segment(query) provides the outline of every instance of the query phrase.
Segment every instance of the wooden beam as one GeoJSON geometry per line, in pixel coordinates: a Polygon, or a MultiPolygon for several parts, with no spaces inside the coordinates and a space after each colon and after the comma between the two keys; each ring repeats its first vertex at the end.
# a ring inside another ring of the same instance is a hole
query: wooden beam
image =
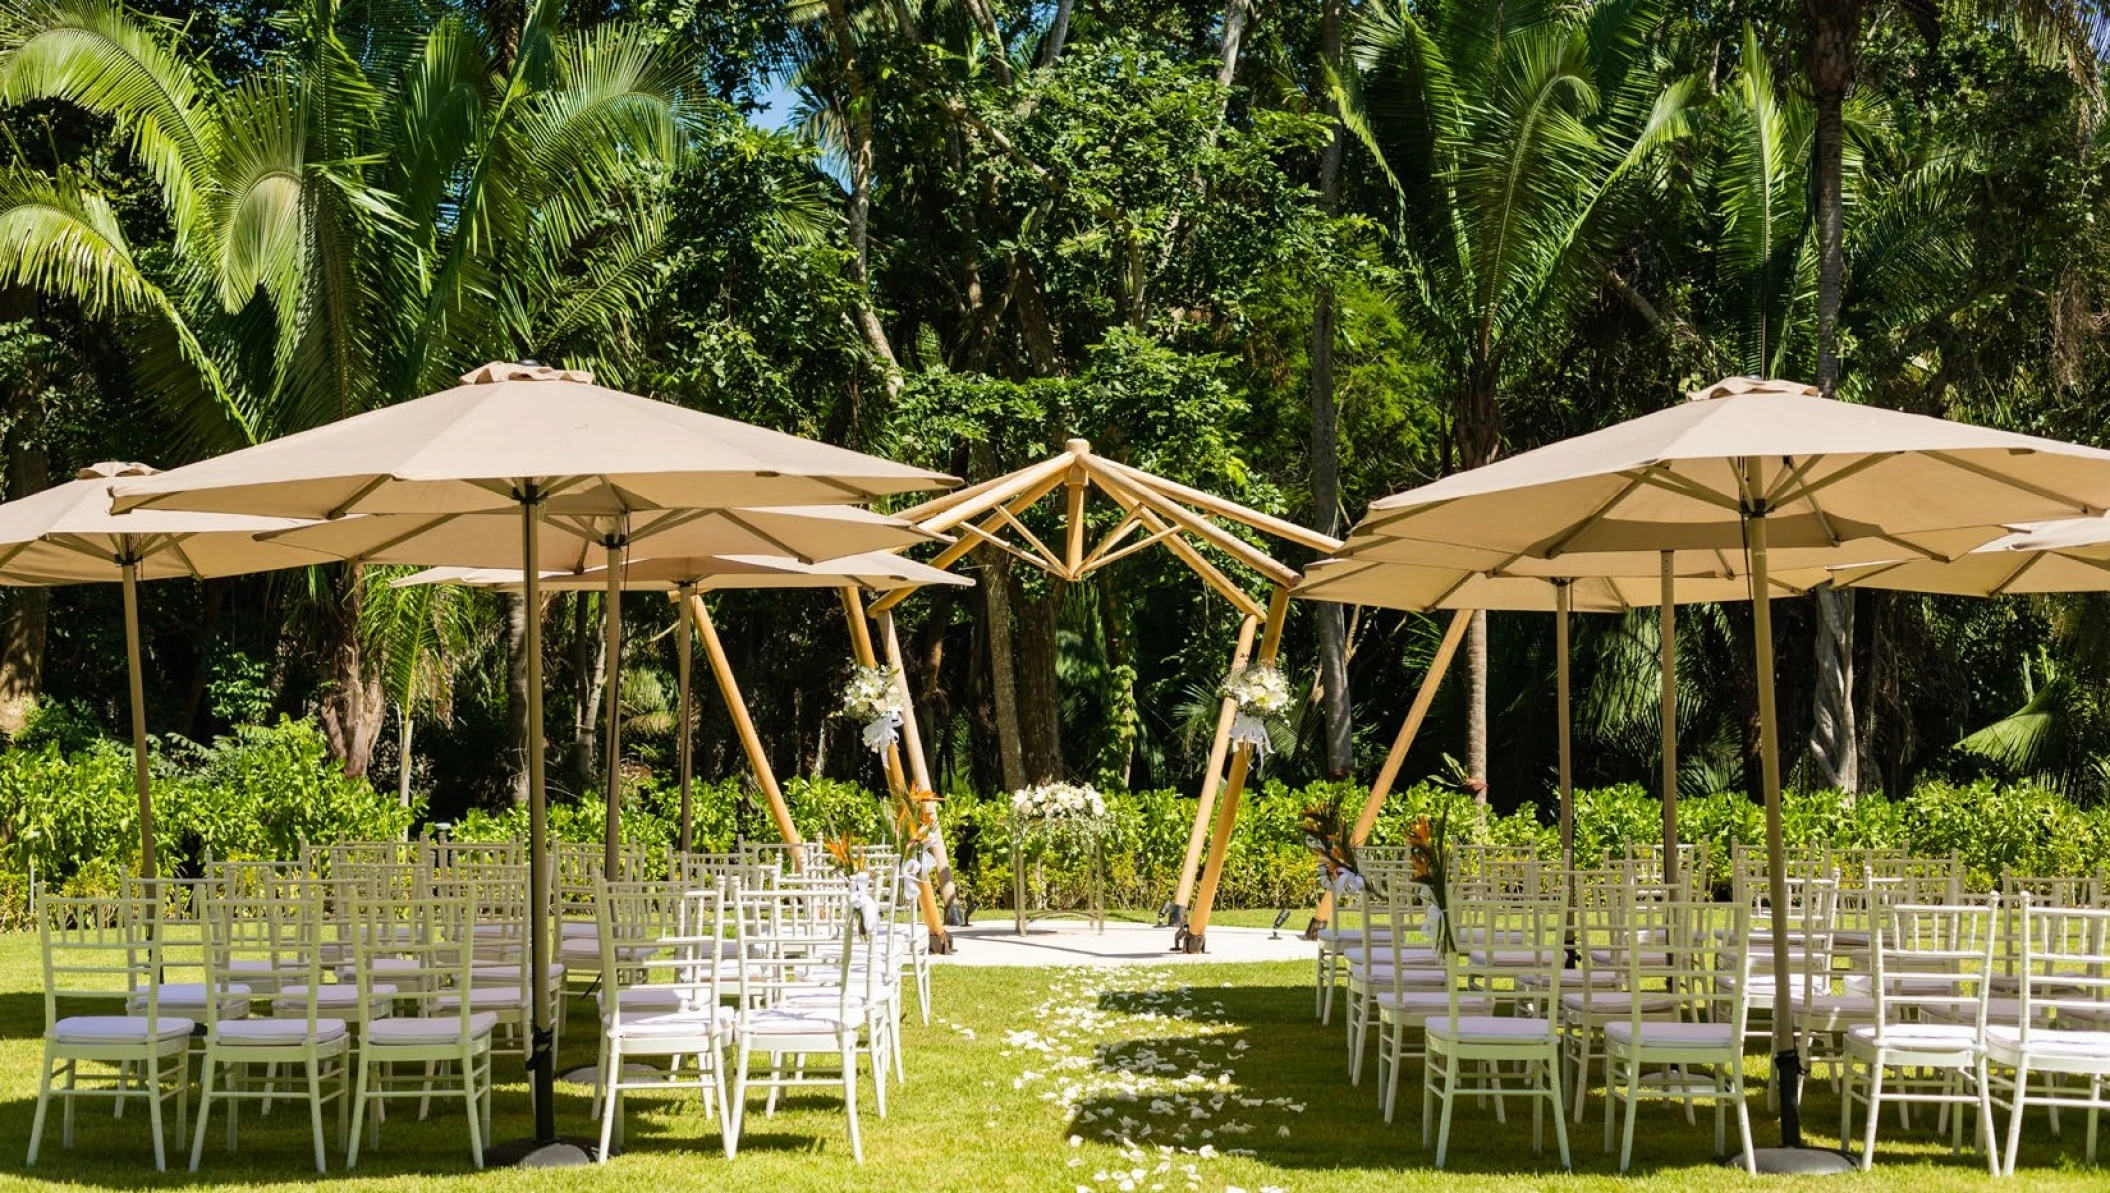
{"type": "MultiPolygon", "coordinates": [[[[1263,608],[1191,546],[1176,534],[1164,535],[1162,540],[1169,549],[1230,603],[1248,616],[1258,620],[1265,616],[1263,608]]],[[[1134,512],[1145,527],[1156,533],[1172,529],[1147,506],[1133,503],[1133,498],[1108,491],[1123,508],[1134,512]]]]}
{"type": "Polygon", "coordinates": [[[934,870],[923,877],[922,884],[940,910],[940,922],[930,944],[934,951],[950,953],[952,949],[949,933],[944,929],[942,912],[957,902],[957,888],[938,814],[938,805],[920,735],[920,728],[908,682],[895,623],[890,611],[874,615],[887,663],[897,670],[901,687],[903,710],[902,734],[904,751],[908,758],[913,794],[918,800],[926,835],[936,862],[934,870]]]}
{"type": "MultiPolygon", "coordinates": [[[[698,594],[689,597],[691,615],[743,749],[768,805],[771,816],[783,840],[790,845],[801,845],[802,841],[756,731],[721,642],[702,596],[698,594]]],[[[799,867],[802,850],[792,849],[791,855],[795,869],[799,867]]]]}
{"type": "Polygon", "coordinates": [[[1124,516],[1111,531],[1106,534],[1084,559],[1080,561],[1079,570],[1080,575],[1091,570],[1124,538],[1140,524],[1132,512],[1124,512],[1124,516]]]}
{"type": "MultiPolygon", "coordinates": [[[[988,510],[1015,500],[1020,494],[1036,490],[1043,495],[1062,482],[1073,462],[1071,456],[1064,454],[985,483],[988,487],[960,500],[937,499],[912,508],[897,516],[917,523],[927,530],[943,531],[967,521],[988,510]]],[[[960,494],[948,495],[959,499],[960,494]]]]}
{"type": "MultiPolygon", "coordinates": [[[[943,570],[952,566],[983,542],[989,542],[1037,567],[1044,567],[1043,563],[1001,541],[995,535],[1005,522],[1001,514],[992,512],[977,525],[959,527],[969,532],[949,545],[930,561],[930,565],[943,570]]],[[[1016,495],[1003,507],[1014,515],[1028,508],[1062,483],[1059,476],[1051,481],[1045,481],[1016,495]]],[[[873,603],[869,612],[874,614],[891,609],[919,589],[913,586],[892,590],[873,603]]]]}
{"type": "MultiPolygon", "coordinates": [[[[1220,698],[1218,716],[1198,797],[1195,818],[1185,852],[1172,910],[1174,919],[1182,922],[1192,899],[1211,821],[1226,763],[1230,730],[1236,713],[1236,702],[1228,694],[1220,698]]],[[[1249,614],[1241,623],[1228,671],[1231,675],[1243,670],[1250,659],[1261,618],[1249,614]]]]}
{"type": "Polygon", "coordinates": [[[1153,510],[1253,569],[1274,583],[1287,586],[1295,584],[1299,577],[1297,572],[1256,548],[1144,485],[1130,485],[1118,477],[1100,474],[1095,477],[1107,492],[1126,504],[1136,504],[1153,510]]]}
{"type": "MultiPolygon", "coordinates": [[[[1088,574],[1101,568],[1181,533],[1177,526],[1168,526],[1128,546],[1097,559],[1088,561],[1083,570],[1083,574],[1088,574]]],[[[1131,526],[1140,524],[1131,521],[1131,526]]]]}
{"type": "Polygon", "coordinates": [[[1343,545],[1342,541],[1314,530],[1250,508],[1206,492],[1149,474],[1104,457],[1092,455],[1088,462],[1134,482],[1144,482],[1169,496],[1204,511],[1328,555],[1336,554],[1343,545]]]}
{"type": "Polygon", "coordinates": [[[1073,581],[1081,577],[1085,534],[1085,503],[1088,471],[1080,462],[1074,464],[1066,479],[1066,538],[1065,565],[1068,579],[1073,581]]]}
{"type": "MultiPolygon", "coordinates": [[[[1186,952],[1204,952],[1206,931],[1235,824],[1242,793],[1251,765],[1253,745],[1241,742],[1234,756],[1225,791],[1219,803],[1208,859],[1202,871],[1193,909],[1189,916],[1184,941],[1186,952]]],[[[1259,665],[1269,667],[1276,664],[1288,606],[1289,590],[1287,586],[1277,585],[1271,596],[1258,659],[1259,665]]]]}
{"type": "MultiPolygon", "coordinates": [[[[1457,610],[1453,617],[1423,678],[1408,712],[1349,834],[1349,845],[1358,847],[1366,841],[1403,765],[1405,758],[1416,738],[1459,646],[1466,636],[1474,610],[1457,610]]],[[[1332,906],[1332,894],[1323,894],[1307,935],[1315,938],[1318,927],[1329,921],[1332,906]]]]}
{"type": "MultiPolygon", "coordinates": [[[[839,590],[850,634],[854,658],[860,666],[877,667],[877,659],[864,608],[860,590],[854,586],[845,586],[839,590]]],[[[910,810],[914,807],[898,743],[889,743],[883,752],[886,772],[891,795],[899,809],[910,810]]],[[[937,907],[931,886],[927,881],[919,884],[919,906],[934,944],[947,938],[942,916],[937,907]]]]}
{"type": "Polygon", "coordinates": [[[1017,517],[1004,507],[999,507],[996,514],[1033,548],[1043,561],[1039,565],[1052,574],[1068,579],[1068,566],[1062,558],[1057,557],[1050,548],[1017,517]]]}

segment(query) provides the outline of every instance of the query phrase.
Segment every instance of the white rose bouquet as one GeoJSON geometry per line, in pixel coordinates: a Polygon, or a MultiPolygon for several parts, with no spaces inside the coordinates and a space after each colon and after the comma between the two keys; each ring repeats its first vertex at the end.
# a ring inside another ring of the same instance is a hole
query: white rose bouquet
{"type": "Polygon", "coordinates": [[[1015,821],[1048,824],[1104,821],[1107,815],[1104,799],[1092,786],[1056,782],[1029,787],[1013,793],[1011,800],[1012,814],[1015,821]]]}
{"type": "Polygon", "coordinates": [[[1288,679],[1277,666],[1259,665],[1245,668],[1231,675],[1225,684],[1224,693],[1237,705],[1229,738],[1235,743],[1249,744],[1263,759],[1272,751],[1270,727],[1283,722],[1295,696],[1288,679]]]}
{"type": "Polygon", "coordinates": [[[892,666],[856,666],[843,691],[841,712],[847,716],[864,724],[863,739],[865,745],[876,752],[882,752],[897,741],[904,710],[900,670],[892,666]]]}

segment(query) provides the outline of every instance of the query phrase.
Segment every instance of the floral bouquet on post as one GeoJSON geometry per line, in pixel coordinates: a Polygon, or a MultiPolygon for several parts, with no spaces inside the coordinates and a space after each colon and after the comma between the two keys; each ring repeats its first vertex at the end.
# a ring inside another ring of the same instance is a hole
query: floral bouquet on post
{"type": "Polygon", "coordinates": [[[880,753],[897,742],[905,708],[899,669],[890,665],[860,666],[854,668],[842,695],[842,714],[863,724],[863,741],[867,748],[880,753]]]}
{"type": "Polygon", "coordinates": [[[1448,833],[1448,808],[1432,819],[1425,815],[1417,819],[1409,831],[1407,841],[1413,879],[1428,888],[1430,905],[1423,927],[1439,954],[1446,956],[1456,950],[1453,929],[1448,913],[1449,884],[1448,833]]]}
{"type": "Polygon", "coordinates": [[[1258,756],[1264,759],[1273,749],[1271,729],[1283,723],[1294,697],[1289,681],[1280,668],[1272,665],[1257,665],[1244,668],[1232,674],[1225,683],[1224,694],[1235,702],[1236,709],[1229,737],[1233,743],[1250,745],[1258,756]]]}

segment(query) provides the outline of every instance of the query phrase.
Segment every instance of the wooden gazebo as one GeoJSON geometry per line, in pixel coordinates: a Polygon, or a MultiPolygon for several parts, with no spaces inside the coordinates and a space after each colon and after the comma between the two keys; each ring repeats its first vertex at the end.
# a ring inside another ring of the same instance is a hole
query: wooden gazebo
{"type": "MultiPolygon", "coordinates": [[[[1231,674],[1253,663],[1272,666],[1277,659],[1290,591],[1299,573],[1229,530],[1226,522],[1330,556],[1343,545],[1330,536],[1094,454],[1087,440],[1073,439],[1053,458],[920,504],[898,514],[928,530],[957,536],[930,564],[948,569],[979,548],[1000,552],[1071,583],[1132,554],[1157,545],[1169,551],[1244,616],[1230,660],[1231,674]],[[1064,532],[1055,548],[1023,524],[1022,513],[1060,490],[1065,503],[1064,532]],[[1115,526],[1087,547],[1086,501],[1094,488],[1123,513],[1115,526]],[[1264,600],[1257,599],[1203,553],[1206,548],[1259,575],[1272,589],[1264,600]]],[[[1221,703],[1170,919],[1178,930],[1174,947],[1196,953],[1204,951],[1207,924],[1251,761],[1251,746],[1230,744],[1236,704],[1227,696],[1221,703]]],[[[911,715],[904,726],[911,782],[925,801],[926,819],[935,820],[931,783],[911,715]]],[[[870,607],[891,665],[902,662],[890,612],[912,589],[890,591],[870,607]]],[[[952,896],[949,871],[941,877],[946,900],[952,896]]],[[[899,761],[890,762],[890,775],[900,775],[899,761]]]]}

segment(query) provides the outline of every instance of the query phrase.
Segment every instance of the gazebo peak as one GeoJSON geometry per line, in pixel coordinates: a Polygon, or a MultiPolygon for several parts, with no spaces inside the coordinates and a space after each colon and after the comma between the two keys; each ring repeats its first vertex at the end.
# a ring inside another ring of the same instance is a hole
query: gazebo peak
{"type": "Polygon", "coordinates": [[[1076,457],[1085,457],[1091,455],[1091,444],[1088,439],[1080,437],[1073,437],[1066,440],[1064,444],[1064,450],[1076,457]]]}

